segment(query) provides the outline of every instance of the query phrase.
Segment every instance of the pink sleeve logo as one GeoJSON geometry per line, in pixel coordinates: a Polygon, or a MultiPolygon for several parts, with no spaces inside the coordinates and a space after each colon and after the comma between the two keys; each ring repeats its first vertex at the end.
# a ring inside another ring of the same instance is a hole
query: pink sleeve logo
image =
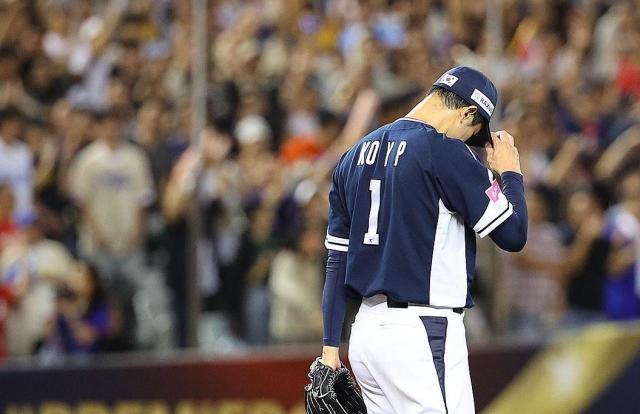
{"type": "Polygon", "coordinates": [[[489,198],[492,202],[496,202],[499,200],[499,196],[501,192],[501,190],[498,184],[497,180],[493,180],[492,184],[491,185],[485,192],[485,193],[489,198]]]}

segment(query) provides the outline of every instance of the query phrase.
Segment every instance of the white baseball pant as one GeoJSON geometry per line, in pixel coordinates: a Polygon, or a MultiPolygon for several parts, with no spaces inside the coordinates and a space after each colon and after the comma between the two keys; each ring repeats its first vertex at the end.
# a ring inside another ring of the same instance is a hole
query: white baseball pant
{"type": "Polygon", "coordinates": [[[469,368],[463,315],[450,310],[419,306],[410,306],[406,308],[388,308],[385,295],[377,295],[363,300],[352,328],[349,349],[349,358],[352,369],[362,390],[368,414],[467,414],[475,412],[469,368]]]}

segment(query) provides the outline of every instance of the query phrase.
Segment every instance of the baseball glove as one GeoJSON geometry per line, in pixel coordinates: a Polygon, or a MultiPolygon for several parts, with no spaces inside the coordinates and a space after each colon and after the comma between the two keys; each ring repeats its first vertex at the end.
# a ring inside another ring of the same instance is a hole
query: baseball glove
{"type": "Polygon", "coordinates": [[[304,389],[305,399],[305,408],[307,414],[366,414],[366,408],[360,392],[349,370],[343,366],[334,371],[331,367],[324,365],[318,357],[311,365],[309,374],[310,382],[304,389]]]}

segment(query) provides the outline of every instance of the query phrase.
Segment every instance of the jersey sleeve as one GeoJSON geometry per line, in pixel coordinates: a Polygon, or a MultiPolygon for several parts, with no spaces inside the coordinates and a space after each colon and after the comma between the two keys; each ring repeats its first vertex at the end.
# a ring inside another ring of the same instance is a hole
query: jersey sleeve
{"type": "Polygon", "coordinates": [[[445,138],[435,146],[437,147],[432,160],[434,171],[438,185],[438,192],[445,206],[461,215],[466,224],[470,227],[481,237],[487,236],[497,227],[508,219],[513,213],[513,206],[504,195],[492,172],[482,164],[468,146],[460,140],[445,138]]]}
{"type": "Polygon", "coordinates": [[[325,246],[329,249],[326,267],[326,275],[322,303],[324,330],[324,345],[339,347],[342,328],[347,305],[347,290],[345,286],[347,254],[349,242],[350,219],[345,200],[344,184],[340,178],[340,163],[334,171],[331,189],[329,193],[329,219],[325,246]]]}
{"type": "Polygon", "coordinates": [[[348,252],[349,238],[350,220],[346,206],[344,194],[344,188],[342,183],[339,178],[339,165],[333,172],[331,191],[329,193],[329,210],[327,234],[325,241],[325,245],[327,249],[344,252],[348,252]]]}

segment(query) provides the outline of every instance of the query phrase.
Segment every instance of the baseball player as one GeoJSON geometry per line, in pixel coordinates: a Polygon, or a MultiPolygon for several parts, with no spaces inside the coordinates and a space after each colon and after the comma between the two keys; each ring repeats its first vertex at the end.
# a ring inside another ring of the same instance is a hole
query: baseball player
{"type": "Polygon", "coordinates": [[[490,238],[501,248],[508,251],[521,251],[527,239],[527,212],[518,154],[513,137],[505,131],[490,133],[489,123],[497,101],[497,91],[491,81],[479,71],[463,66],[450,69],[434,83],[428,94],[407,116],[373,131],[343,155],[333,174],[328,228],[325,245],[329,249],[323,303],[325,337],[320,366],[340,369],[338,349],[348,295],[356,295],[362,302],[351,331],[349,359],[369,414],[472,413],[474,408],[463,319],[464,310],[474,306],[469,290],[475,273],[476,235],[490,238]],[[489,169],[478,160],[468,145],[486,147],[489,169]],[[501,187],[493,171],[501,175],[501,187]]]}

